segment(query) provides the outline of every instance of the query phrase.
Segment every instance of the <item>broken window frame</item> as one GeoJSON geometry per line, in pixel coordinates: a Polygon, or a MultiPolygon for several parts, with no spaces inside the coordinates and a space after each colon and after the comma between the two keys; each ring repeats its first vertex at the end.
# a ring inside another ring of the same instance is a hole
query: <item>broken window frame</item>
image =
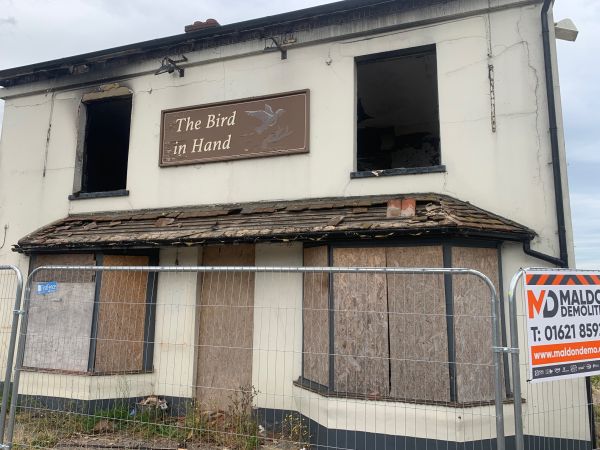
{"type": "Polygon", "coordinates": [[[442,161],[441,129],[439,101],[439,91],[437,71],[437,49],[435,44],[434,44],[359,56],[355,58],[355,112],[354,163],[355,170],[350,173],[350,179],[357,179],[385,176],[408,175],[435,173],[446,173],[446,167],[442,161]],[[422,54],[434,54],[436,63],[435,102],[435,109],[437,113],[437,152],[438,164],[412,167],[385,167],[369,169],[359,168],[359,138],[358,134],[359,126],[358,107],[359,109],[359,76],[358,69],[361,64],[383,62],[422,54]]]}
{"type": "MultiPolygon", "coordinates": [[[[457,248],[496,249],[497,255],[498,297],[503,299],[502,256],[502,242],[493,240],[452,238],[446,239],[433,239],[405,240],[396,240],[384,242],[345,242],[305,244],[302,251],[308,248],[323,247],[327,248],[328,267],[334,267],[333,260],[333,251],[337,248],[355,248],[359,249],[401,247],[419,247],[442,246],[443,265],[439,267],[453,268],[452,249],[457,248]]],[[[306,292],[303,288],[302,341],[302,364],[301,375],[295,383],[296,386],[315,392],[326,397],[332,397],[355,398],[365,400],[371,400],[360,393],[346,392],[341,392],[335,389],[336,382],[334,369],[335,347],[335,335],[333,328],[335,311],[333,275],[323,275],[328,277],[328,355],[327,368],[328,376],[327,385],[317,382],[305,375],[305,361],[306,355],[305,342],[305,314],[306,292]]],[[[389,401],[414,401],[425,404],[432,404],[455,405],[461,407],[466,405],[491,404],[494,400],[468,401],[462,401],[458,398],[456,342],[454,331],[455,316],[448,315],[447,334],[447,341],[449,349],[448,358],[448,387],[450,401],[387,397],[371,399],[389,401]]],[[[455,301],[453,289],[453,276],[448,274],[444,276],[446,310],[453,314],[455,301]]],[[[503,361],[504,395],[506,399],[512,399],[512,393],[510,381],[508,357],[504,354],[503,361]]],[[[506,345],[506,323],[504,303],[500,301],[500,317],[502,345],[506,345]]]]}
{"type": "Polygon", "coordinates": [[[125,87],[116,85],[117,86],[111,86],[107,89],[99,88],[101,89],[83,95],[78,112],[78,121],[77,125],[78,133],[75,166],[75,174],[73,186],[73,193],[68,196],[69,200],[77,200],[81,199],[126,196],[130,195],[127,189],[127,176],[129,161],[129,152],[131,132],[131,122],[133,111],[133,91],[125,87]],[[119,189],[98,191],[90,190],[86,187],[87,158],[87,144],[89,119],[88,106],[98,102],[106,102],[123,100],[129,98],[131,105],[125,174],[125,186],[119,189]]]}
{"type": "MultiPolygon", "coordinates": [[[[156,315],[158,272],[148,272],[147,281],[144,324],[144,336],[142,360],[142,365],[139,369],[129,370],[97,371],[95,367],[95,358],[97,346],[97,336],[99,321],[99,315],[100,295],[103,271],[94,271],[94,282],[95,286],[93,311],[90,320],[91,329],[87,371],[71,371],[67,369],[55,368],[51,369],[32,366],[26,366],[23,370],[34,372],[62,373],[66,371],[73,374],[104,376],[127,374],[135,374],[154,373],[154,347],[156,315]]],[[[48,256],[57,256],[81,254],[89,254],[94,256],[94,266],[102,266],[104,256],[141,256],[148,257],[148,266],[157,266],[159,262],[159,255],[157,251],[137,251],[133,252],[123,251],[84,251],[73,252],[49,253],[38,253],[30,255],[29,264],[29,275],[37,267],[36,258],[41,255],[48,256]]],[[[70,264],[58,264],[62,265],[72,265],[70,264]]],[[[74,270],[74,275],[78,272],[74,270]]]]}

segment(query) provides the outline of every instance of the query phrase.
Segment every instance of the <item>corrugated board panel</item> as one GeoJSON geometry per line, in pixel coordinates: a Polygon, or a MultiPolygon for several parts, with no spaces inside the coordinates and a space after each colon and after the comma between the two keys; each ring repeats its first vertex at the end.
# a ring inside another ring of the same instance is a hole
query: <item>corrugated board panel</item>
{"type": "MultiPolygon", "coordinates": [[[[102,273],[99,302],[97,338],[95,364],[94,368],[95,372],[114,372],[135,371],[143,369],[144,328],[146,311],[148,276],[148,272],[132,271],[120,271],[116,272],[106,271],[102,273]]],[[[104,255],[103,266],[149,266],[149,256],[112,255],[104,255]]]]}
{"type": "MultiPolygon", "coordinates": [[[[241,388],[249,388],[252,384],[253,313],[255,277],[254,273],[242,273],[208,272],[202,278],[200,297],[197,375],[197,389],[196,394],[203,408],[216,409],[227,409],[233,393],[241,388]]],[[[255,262],[255,245],[240,245],[206,246],[203,252],[203,264],[207,266],[253,266],[255,262]]]]}
{"type": "MultiPolygon", "coordinates": [[[[333,281],[334,297],[334,354],[335,390],[339,392],[350,392],[375,398],[389,395],[389,361],[387,295],[386,278],[385,274],[336,274],[333,281]]],[[[370,267],[386,265],[385,248],[334,248],[333,253],[334,266],[363,266],[370,267]]]]}
{"type": "MultiPolygon", "coordinates": [[[[418,274],[397,275],[389,274],[387,278],[389,313],[391,368],[391,397],[437,401],[450,401],[445,291],[444,275],[418,274]]],[[[421,246],[417,247],[405,247],[387,248],[387,267],[443,267],[443,250],[441,246],[421,246]]]]}
{"type": "MultiPolygon", "coordinates": [[[[305,273],[303,281],[303,377],[327,387],[329,375],[329,275],[325,273],[305,273]]],[[[304,267],[328,267],[328,246],[304,248],[304,267]]]]}
{"type": "MultiPolygon", "coordinates": [[[[489,288],[485,285],[483,281],[473,276],[461,275],[454,275],[453,281],[457,375],[457,391],[458,401],[463,402],[493,400],[494,396],[491,309],[491,300],[489,288]]],[[[498,261],[498,250],[493,248],[452,247],[452,267],[464,267],[477,270],[488,276],[497,288],[499,284],[498,261]]]]}
{"type": "MultiPolygon", "coordinates": [[[[66,253],[64,254],[37,254],[32,256],[30,268],[31,271],[40,266],[53,265],[96,266],[95,255],[91,253],[66,253]]],[[[95,272],[91,270],[87,271],[77,270],[78,271],[66,270],[41,270],[34,275],[35,281],[43,282],[44,281],[51,281],[73,283],[87,283],[94,282],[95,278],[95,272]]]]}

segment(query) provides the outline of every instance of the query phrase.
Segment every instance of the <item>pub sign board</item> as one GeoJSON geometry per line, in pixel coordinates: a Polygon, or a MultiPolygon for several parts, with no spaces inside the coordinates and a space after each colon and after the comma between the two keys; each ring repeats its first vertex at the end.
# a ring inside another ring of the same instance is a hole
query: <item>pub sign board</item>
{"type": "Polygon", "coordinates": [[[309,152],[309,90],[300,91],[213,104],[167,110],[162,112],[161,133],[160,166],[174,166],[290,154],[305,153],[309,152]]]}

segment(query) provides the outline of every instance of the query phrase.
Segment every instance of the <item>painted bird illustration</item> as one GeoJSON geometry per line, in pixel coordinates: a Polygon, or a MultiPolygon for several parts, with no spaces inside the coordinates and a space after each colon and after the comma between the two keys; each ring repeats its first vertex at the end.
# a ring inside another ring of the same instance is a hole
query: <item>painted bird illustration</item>
{"type": "Polygon", "coordinates": [[[277,124],[278,119],[282,116],[285,111],[284,109],[279,109],[274,112],[271,106],[265,103],[265,109],[256,111],[246,111],[246,114],[261,121],[261,125],[254,130],[259,134],[262,134],[267,128],[272,127],[277,124]]]}

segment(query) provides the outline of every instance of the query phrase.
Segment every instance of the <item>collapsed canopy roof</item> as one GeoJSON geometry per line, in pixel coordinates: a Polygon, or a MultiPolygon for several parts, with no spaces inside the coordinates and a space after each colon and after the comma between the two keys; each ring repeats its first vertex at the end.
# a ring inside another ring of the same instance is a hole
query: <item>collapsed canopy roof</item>
{"type": "Polygon", "coordinates": [[[531,240],[535,234],[532,230],[514,222],[449,196],[434,194],[411,194],[361,197],[349,197],[204,206],[71,215],[39,229],[20,240],[13,250],[25,253],[53,250],[119,248],[149,248],[161,246],[267,241],[314,241],[344,239],[383,239],[404,236],[459,236],[482,237],[518,241],[531,240]],[[400,199],[415,199],[415,212],[407,217],[388,217],[388,203],[400,199]]]}

